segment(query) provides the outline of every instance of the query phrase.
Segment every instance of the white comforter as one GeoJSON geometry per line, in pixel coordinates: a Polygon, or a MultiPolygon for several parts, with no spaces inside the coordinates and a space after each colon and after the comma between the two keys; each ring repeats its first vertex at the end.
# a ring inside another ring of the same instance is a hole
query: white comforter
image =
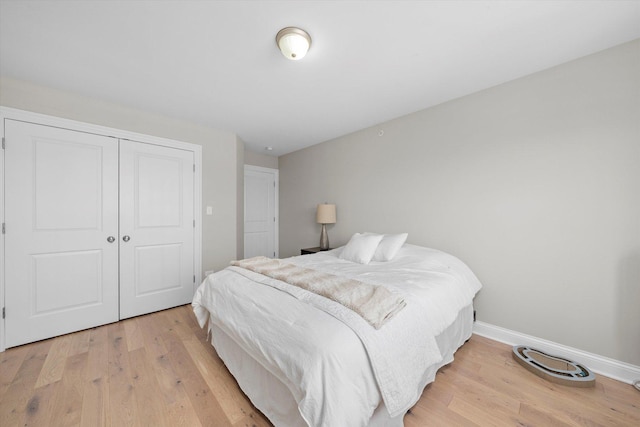
{"type": "Polygon", "coordinates": [[[301,414],[308,424],[313,426],[366,425],[382,397],[391,416],[403,413],[418,400],[428,380],[425,374],[427,368],[442,359],[434,338],[453,322],[460,310],[469,305],[481,285],[471,271],[458,259],[442,252],[406,244],[393,261],[362,265],[339,259],[340,249],[318,254],[289,258],[290,263],[385,286],[391,291],[402,295],[408,305],[378,331],[354,313],[334,302],[304,290],[246,270],[231,267],[210,276],[197,290],[192,306],[202,327],[210,319],[248,353],[287,386],[296,400],[301,414]]]}

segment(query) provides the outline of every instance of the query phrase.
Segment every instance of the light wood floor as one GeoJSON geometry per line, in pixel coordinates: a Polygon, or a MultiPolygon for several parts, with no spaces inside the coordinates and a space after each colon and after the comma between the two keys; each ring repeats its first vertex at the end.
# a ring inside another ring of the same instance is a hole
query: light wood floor
{"type": "MultiPolygon", "coordinates": [[[[0,354],[0,426],[11,426],[241,426],[271,426],[265,417],[251,405],[206,340],[204,332],[198,327],[189,305],[11,349],[0,354]]],[[[456,360],[438,373],[436,381],[426,388],[420,400],[404,419],[406,427],[429,426],[640,426],[640,393],[631,386],[598,375],[596,388],[580,389],[552,384],[531,374],[511,359],[510,347],[478,336],[474,337],[456,353],[456,360]]]]}

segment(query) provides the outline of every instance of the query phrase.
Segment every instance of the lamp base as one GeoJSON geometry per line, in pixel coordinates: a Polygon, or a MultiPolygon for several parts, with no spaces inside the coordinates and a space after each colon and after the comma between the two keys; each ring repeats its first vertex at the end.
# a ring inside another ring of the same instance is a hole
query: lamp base
{"type": "Polygon", "coordinates": [[[326,224],[322,224],[322,228],[319,246],[321,250],[328,250],[329,248],[329,242],[328,235],[326,229],[326,224]]]}

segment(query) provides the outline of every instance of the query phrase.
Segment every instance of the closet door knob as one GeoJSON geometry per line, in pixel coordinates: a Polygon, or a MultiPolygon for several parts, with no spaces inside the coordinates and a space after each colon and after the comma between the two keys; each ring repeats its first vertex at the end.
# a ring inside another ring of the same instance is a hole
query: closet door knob
{"type": "Polygon", "coordinates": [[[122,237],[124,238],[122,238],[124,242],[128,242],[130,240],[130,236],[126,235],[124,236],[122,237]]]}
{"type": "Polygon", "coordinates": [[[110,235],[107,239],[107,240],[109,243],[113,243],[115,241],[115,237],[111,236],[110,235]]]}

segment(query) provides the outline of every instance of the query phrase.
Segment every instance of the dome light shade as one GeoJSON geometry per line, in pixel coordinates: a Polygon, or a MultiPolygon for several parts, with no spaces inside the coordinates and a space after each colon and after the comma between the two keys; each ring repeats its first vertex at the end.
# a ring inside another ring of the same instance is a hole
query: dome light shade
{"type": "Polygon", "coordinates": [[[286,27],[279,31],[276,36],[276,42],[283,55],[288,59],[293,60],[300,60],[305,56],[311,45],[311,39],[308,33],[301,29],[294,27],[286,27]]]}

